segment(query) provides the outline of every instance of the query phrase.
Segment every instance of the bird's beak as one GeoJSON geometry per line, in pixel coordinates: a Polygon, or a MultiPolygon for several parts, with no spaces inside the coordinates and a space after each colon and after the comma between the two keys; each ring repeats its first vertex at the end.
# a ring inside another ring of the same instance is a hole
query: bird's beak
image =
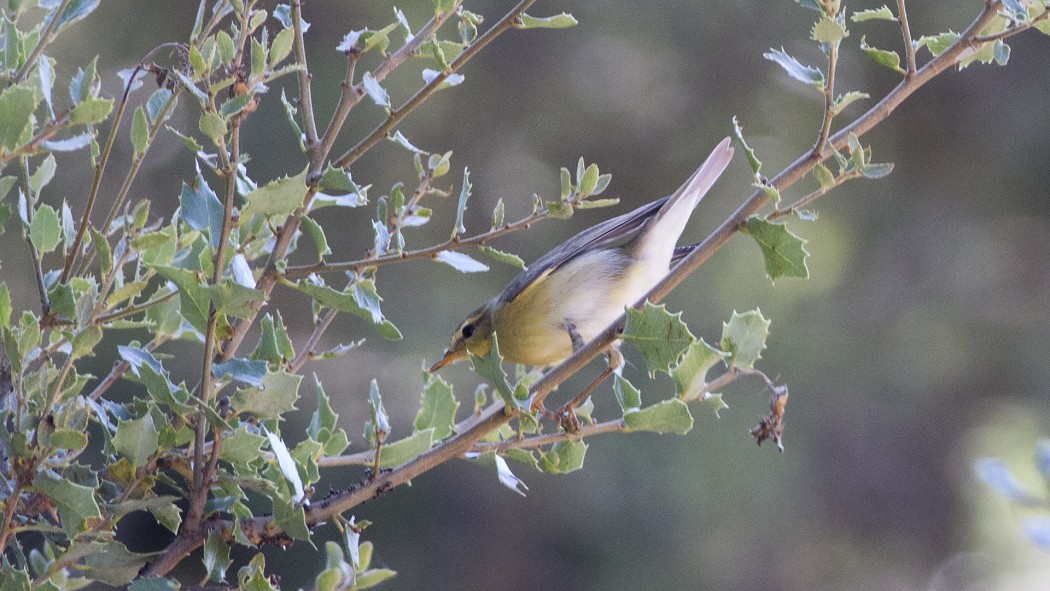
{"type": "Polygon", "coordinates": [[[447,349],[446,349],[442,357],[431,366],[428,371],[429,373],[433,373],[441,368],[451,364],[465,357],[465,354],[460,353],[447,349]]]}

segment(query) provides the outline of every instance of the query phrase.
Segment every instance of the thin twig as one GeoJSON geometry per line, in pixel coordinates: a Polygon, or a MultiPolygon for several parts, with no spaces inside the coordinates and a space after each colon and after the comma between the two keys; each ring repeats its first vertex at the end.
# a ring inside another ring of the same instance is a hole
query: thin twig
{"type": "Polygon", "coordinates": [[[353,271],[414,259],[432,258],[442,251],[458,249],[470,245],[483,245],[489,241],[511,233],[527,229],[533,224],[548,217],[548,211],[544,208],[519,220],[479,234],[465,238],[453,238],[439,244],[415,250],[389,254],[383,256],[336,263],[327,263],[323,261],[314,264],[288,267],[283,276],[288,279],[302,278],[317,273],[327,273],[353,271]]]}
{"type": "Polygon", "coordinates": [[[293,25],[294,41],[294,49],[297,61],[302,67],[298,72],[298,79],[300,91],[299,105],[302,110],[306,137],[306,144],[308,153],[315,149],[318,142],[318,135],[314,113],[311,86],[312,76],[309,72],[303,34],[302,17],[302,0],[292,0],[291,5],[291,20],[293,25]]]}
{"type": "Polygon", "coordinates": [[[22,156],[20,162],[22,173],[23,191],[25,195],[27,205],[26,210],[27,221],[23,233],[30,251],[30,255],[41,305],[41,318],[50,317],[51,305],[44,278],[41,260],[36,248],[33,244],[29,230],[35,212],[34,207],[39,197],[31,192],[28,156],[22,156]]]}
{"type": "Polygon", "coordinates": [[[828,73],[824,88],[825,108],[821,127],[816,144],[813,149],[814,156],[822,156],[825,149],[825,145],[830,133],[832,122],[834,118],[834,92],[840,41],[835,41],[829,45],[828,60],[828,73]]]}
{"type": "Polygon", "coordinates": [[[104,314],[99,314],[96,319],[96,323],[104,324],[130,316],[145,311],[154,306],[162,304],[179,295],[177,290],[171,292],[140,304],[131,305],[119,310],[104,314]]]}
{"type": "Polygon", "coordinates": [[[356,145],[336,160],[335,166],[347,169],[380,140],[387,136],[399,122],[432,95],[449,76],[457,71],[476,54],[502,33],[513,27],[523,12],[536,0],[522,0],[493,26],[480,36],[449,64],[449,69],[440,73],[401,106],[391,111],[387,119],[356,145]]]}
{"type": "Polygon", "coordinates": [[[906,0],[897,0],[898,10],[898,19],[903,37],[907,68],[906,77],[914,76],[917,71],[916,60],[916,53],[914,43],[912,39],[906,8],[906,0]]]}
{"type": "Polygon", "coordinates": [[[61,4],[54,10],[52,18],[49,20],[47,25],[41,33],[37,43],[27,57],[25,62],[12,79],[13,83],[21,82],[28,73],[36,64],[45,47],[54,40],[54,35],[58,25],[58,21],[70,4],[71,0],[62,0],[61,4]]]}
{"type": "Polygon", "coordinates": [[[1015,27],[1012,27],[998,33],[989,35],[978,36],[974,39],[979,44],[996,41],[1008,38],[1033,28],[1041,22],[1050,18],[1050,7],[1044,7],[1044,11],[1040,14],[1027,22],[1015,27]]]}

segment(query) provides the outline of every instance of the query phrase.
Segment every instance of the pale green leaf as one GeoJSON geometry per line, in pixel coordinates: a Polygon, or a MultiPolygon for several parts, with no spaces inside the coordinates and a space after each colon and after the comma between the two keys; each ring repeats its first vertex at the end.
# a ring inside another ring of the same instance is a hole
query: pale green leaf
{"type": "Polygon", "coordinates": [[[789,277],[808,278],[809,274],[806,259],[808,253],[804,247],[806,241],[787,230],[786,224],[770,222],[757,216],[753,216],[747,220],[743,231],[752,236],[760,247],[764,258],[767,276],[774,282],[781,277],[789,277]]]}
{"type": "Polygon", "coordinates": [[[118,453],[129,460],[134,467],[139,468],[145,466],[151,455],[158,450],[159,432],[155,425],[151,414],[147,412],[141,418],[119,421],[117,431],[112,440],[114,448],[118,453]]]}
{"type": "Polygon", "coordinates": [[[460,403],[454,399],[452,386],[438,376],[429,374],[422,395],[421,405],[413,424],[414,430],[419,431],[427,429],[433,429],[433,437],[437,440],[442,440],[455,433],[454,429],[456,412],[460,403]]]}
{"type": "Polygon", "coordinates": [[[435,440],[435,429],[431,427],[415,432],[410,436],[395,442],[384,444],[380,451],[380,467],[396,467],[427,451],[432,447],[435,440]]]}
{"type": "Polygon", "coordinates": [[[705,390],[707,386],[707,373],[712,367],[726,359],[727,355],[707,343],[703,339],[699,339],[687,348],[678,365],[671,370],[670,374],[675,383],[678,398],[685,401],[690,401],[700,396],[705,390]]]}
{"type": "Polygon", "coordinates": [[[668,312],[665,305],[656,306],[646,301],[642,310],[628,309],[627,320],[622,336],[623,340],[632,344],[642,355],[652,376],[658,371],[669,372],[670,366],[676,363],[681,354],[695,339],[681,318],[681,312],[674,314],[668,312]]]}
{"type": "Polygon", "coordinates": [[[37,209],[29,228],[29,238],[34,247],[42,253],[52,252],[58,245],[61,239],[62,231],[57,211],[49,205],[44,204],[37,209]]]}
{"type": "Polygon", "coordinates": [[[896,21],[897,19],[891,10],[885,5],[878,8],[856,11],[852,14],[851,19],[854,22],[861,22],[869,20],[879,20],[896,21]]]}
{"type": "Polygon", "coordinates": [[[823,71],[801,63],[795,58],[788,54],[782,49],[778,50],[772,49],[768,52],[763,54],[763,57],[778,64],[793,78],[801,82],[815,86],[820,89],[823,89],[825,81],[823,71]]]}
{"type": "Polygon", "coordinates": [[[542,18],[534,17],[524,13],[520,14],[518,27],[523,29],[540,28],[561,29],[570,28],[577,25],[578,21],[570,14],[564,12],[560,14],[542,18]]]}
{"type": "Polygon", "coordinates": [[[306,184],[306,169],[294,176],[281,178],[273,181],[248,193],[245,197],[247,203],[241,212],[241,223],[245,222],[257,213],[267,216],[278,215],[288,215],[303,205],[303,201],[308,191],[306,184]]]}
{"type": "Polygon", "coordinates": [[[260,419],[276,418],[284,413],[295,409],[295,403],[298,397],[298,388],[303,376],[282,371],[268,372],[262,381],[262,387],[249,387],[236,390],[231,398],[231,402],[235,410],[239,413],[250,414],[260,419]]]}
{"type": "Polygon", "coordinates": [[[721,342],[721,349],[729,355],[729,363],[740,368],[749,369],[753,367],[755,361],[761,358],[761,352],[765,349],[771,321],[763,317],[761,311],[757,309],[740,314],[734,311],[729,321],[723,323],[723,332],[721,342]]]}
{"type": "Polygon", "coordinates": [[[644,409],[630,411],[624,414],[624,420],[631,431],[651,431],[659,433],[665,433],[684,434],[689,432],[693,425],[693,419],[686,404],[682,401],[676,398],[661,401],[644,409]]]}
{"type": "Polygon", "coordinates": [[[564,441],[554,444],[550,450],[542,454],[539,461],[540,467],[544,472],[555,474],[565,474],[582,468],[588,446],[585,441],[564,441]]]}
{"type": "Polygon", "coordinates": [[[900,56],[894,51],[880,49],[867,45],[866,41],[863,35],[860,42],[860,48],[865,55],[877,63],[887,67],[901,74],[906,74],[905,70],[900,67],[900,56]]]}

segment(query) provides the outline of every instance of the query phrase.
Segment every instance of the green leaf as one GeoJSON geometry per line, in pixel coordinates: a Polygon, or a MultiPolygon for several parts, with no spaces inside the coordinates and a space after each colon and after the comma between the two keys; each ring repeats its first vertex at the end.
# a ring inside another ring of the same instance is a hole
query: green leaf
{"type": "MultiPolygon", "coordinates": [[[[56,31],[61,30],[69,25],[85,18],[98,7],[100,0],[72,0],[57,18],[56,27],[56,31]]],[[[52,3],[53,7],[62,3],[52,3]]],[[[49,17],[53,14],[54,13],[49,13],[49,17]]]]}
{"type": "Polygon", "coordinates": [[[83,532],[87,526],[87,521],[101,518],[100,509],[94,497],[94,488],[75,483],[45,470],[37,472],[33,479],[32,486],[35,491],[52,499],[62,514],[62,525],[67,533],[76,533],[83,532]]]}
{"type": "Polygon", "coordinates": [[[723,331],[720,348],[729,355],[728,363],[734,366],[746,369],[752,368],[755,361],[761,358],[761,352],[765,349],[771,321],[763,317],[761,311],[756,309],[742,314],[734,311],[729,321],[723,323],[723,331]]]}
{"type": "Polygon", "coordinates": [[[134,553],[127,550],[123,543],[116,541],[92,542],[92,550],[84,556],[82,569],[87,578],[96,580],[117,587],[126,585],[136,578],[142,567],[151,559],[160,553],[134,553]]]}
{"type": "Polygon", "coordinates": [[[183,388],[175,386],[171,381],[161,363],[150,353],[141,349],[118,344],[118,354],[131,365],[131,379],[144,385],[151,397],[158,403],[169,407],[177,413],[184,413],[193,409],[188,405],[189,399],[189,393],[183,388]]]}
{"type": "Polygon", "coordinates": [[[844,38],[848,36],[848,32],[843,25],[835,18],[829,15],[825,15],[814,24],[811,30],[811,39],[818,42],[833,45],[837,44],[844,38]]]}
{"type": "Polygon", "coordinates": [[[468,199],[471,193],[472,187],[469,178],[469,169],[464,167],[463,181],[457,205],[456,216],[455,222],[452,234],[453,238],[467,231],[463,224],[464,213],[466,209],[468,199]]]}
{"type": "Polygon", "coordinates": [[[760,247],[764,258],[767,276],[774,282],[781,277],[791,277],[808,278],[808,269],[806,263],[807,252],[804,247],[806,241],[790,232],[783,223],[774,223],[753,215],[747,222],[743,230],[754,238],[760,247]]]}
{"type": "Polygon", "coordinates": [[[483,245],[479,246],[479,250],[491,258],[495,260],[515,267],[524,270],[526,267],[523,260],[515,254],[504,252],[488,246],[483,245]]]}
{"type": "Polygon", "coordinates": [[[183,181],[180,196],[180,217],[194,230],[205,233],[209,236],[211,248],[217,248],[221,238],[224,213],[224,208],[216,194],[210,187],[199,170],[192,186],[183,181]]]}
{"type": "Polygon", "coordinates": [[[523,402],[514,397],[514,389],[509,382],[501,364],[503,358],[499,352],[497,335],[493,333],[492,338],[492,346],[489,352],[483,356],[479,356],[469,353],[473,371],[495,387],[508,408],[522,407],[523,402]]]}
{"type": "Polygon", "coordinates": [[[151,455],[158,450],[159,432],[155,425],[151,414],[147,412],[141,418],[119,421],[116,433],[113,437],[112,442],[115,450],[130,461],[134,467],[139,468],[145,466],[151,455]]]}
{"type": "Polygon", "coordinates": [[[834,174],[822,163],[818,163],[814,168],[813,173],[823,191],[828,191],[836,185],[836,180],[834,174]]]}
{"type": "Polygon", "coordinates": [[[388,416],[382,403],[382,399],[378,389],[378,382],[373,378],[370,383],[369,404],[371,416],[370,425],[366,425],[366,434],[372,442],[377,436],[381,439],[385,439],[386,435],[390,433],[391,428],[389,422],[388,416]]]}
{"type": "Polygon", "coordinates": [[[149,136],[149,130],[145,112],[141,105],[135,111],[132,123],[131,136],[134,157],[137,158],[145,152],[149,136]]]}
{"type": "Polygon", "coordinates": [[[40,164],[32,174],[30,178],[30,190],[33,195],[39,195],[41,190],[53,179],[57,168],[56,162],[53,154],[49,154],[40,164]]]}
{"type": "Polygon", "coordinates": [[[68,429],[56,429],[51,436],[51,446],[57,449],[64,449],[77,451],[83,449],[88,444],[88,439],[85,433],[68,429]]]}
{"type": "Polygon", "coordinates": [[[433,437],[437,440],[442,440],[454,434],[455,415],[460,403],[454,399],[452,386],[436,375],[428,375],[422,395],[421,406],[415,418],[413,425],[415,431],[421,431],[427,429],[433,429],[433,437]]]}
{"type": "Polygon", "coordinates": [[[802,64],[796,59],[785,52],[783,48],[779,50],[772,49],[768,52],[763,54],[763,57],[778,64],[793,78],[801,82],[813,85],[822,90],[825,83],[824,75],[822,71],[816,68],[802,64]]]}
{"type": "Polygon", "coordinates": [[[262,214],[266,216],[290,214],[303,205],[303,200],[307,193],[306,178],[306,169],[295,176],[281,178],[273,181],[248,193],[245,197],[247,203],[241,212],[241,223],[245,222],[256,214],[262,214]]]}
{"type": "Polygon", "coordinates": [[[897,21],[896,17],[890,9],[885,5],[878,8],[856,11],[852,14],[851,19],[854,22],[861,22],[869,20],[878,20],[897,21]]]}
{"type": "Polygon", "coordinates": [[[867,93],[852,91],[839,96],[833,101],[831,109],[833,115],[837,115],[843,111],[847,106],[859,100],[871,98],[867,93]]]}
{"type": "Polygon", "coordinates": [[[223,438],[221,449],[220,458],[224,461],[234,464],[246,465],[262,457],[262,446],[266,440],[266,437],[250,430],[247,426],[241,426],[223,438]]]}
{"type": "Polygon", "coordinates": [[[183,269],[164,266],[154,266],[157,272],[163,277],[176,284],[179,289],[180,308],[184,319],[189,322],[191,326],[202,333],[206,331],[211,300],[211,296],[196,273],[183,269]]]}
{"type": "Polygon", "coordinates": [[[915,43],[915,49],[918,50],[925,47],[930,51],[931,55],[936,56],[942,53],[959,40],[961,34],[950,31],[949,32],[928,36],[921,36],[915,43]]]}
{"type": "Polygon", "coordinates": [[[221,115],[213,111],[206,111],[201,116],[199,120],[199,130],[216,145],[222,145],[224,137],[227,131],[226,123],[221,115]]]}
{"type": "Polygon", "coordinates": [[[747,160],[754,174],[758,179],[762,163],[757,157],[753,149],[748,145],[744,139],[742,129],[736,117],[734,115],[732,119],[734,134],[744,151],[747,160]]]}
{"type": "Polygon", "coordinates": [[[865,55],[877,63],[887,67],[901,74],[906,74],[906,71],[900,67],[900,56],[894,51],[880,49],[867,45],[863,35],[860,42],[860,48],[865,55]]]}
{"type": "Polygon", "coordinates": [[[0,283],[0,329],[7,329],[11,327],[12,304],[9,289],[5,283],[0,283]]]}
{"type": "Polygon", "coordinates": [[[322,305],[342,311],[349,312],[362,318],[372,321],[376,328],[385,339],[398,340],[402,338],[400,331],[388,320],[383,315],[380,308],[381,299],[376,292],[374,280],[359,278],[344,291],[338,291],[330,287],[309,282],[305,280],[297,283],[287,283],[292,287],[315,299],[322,305]]]}
{"type": "Polygon", "coordinates": [[[671,370],[670,374],[676,385],[678,399],[688,402],[697,398],[704,392],[707,386],[707,373],[715,365],[726,360],[727,355],[707,343],[702,338],[689,346],[678,365],[671,370]]]}
{"type": "Polygon", "coordinates": [[[376,105],[383,107],[388,110],[391,108],[391,102],[387,92],[373,76],[370,72],[366,72],[363,77],[361,83],[369,96],[376,105]]]}
{"type": "Polygon", "coordinates": [[[251,104],[255,99],[254,93],[250,92],[244,94],[240,94],[225,101],[220,105],[219,114],[224,120],[228,120],[232,117],[240,113],[251,104]]]}
{"type": "Polygon", "coordinates": [[[613,387],[615,395],[623,413],[639,409],[641,405],[640,391],[626,379],[619,375],[614,375],[614,382],[613,387]]]}
{"type": "MultiPolygon", "coordinates": [[[[109,275],[112,270],[113,266],[112,252],[107,238],[99,231],[92,226],[89,226],[89,230],[95,251],[98,256],[103,275],[109,275]]],[[[68,241],[67,244],[71,244],[72,241],[68,241]]]]}
{"type": "Polygon", "coordinates": [[[101,340],[103,335],[103,330],[98,325],[92,324],[77,332],[71,340],[72,356],[77,358],[90,355],[93,351],[95,347],[101,340]]]}
{"type": "Polygon", "coordinates": [[[316,405],[316,409],[313,414],[310,422],[305,431],[310,438],[323,443],[329,437],[335,429],[337,424],[338,416],[333,410],[328,397],[325,392],[321,383],[316,374],[314,374],[315,390],[317,400],[316,405]]]}
{"type": "Polygon", "coordinates": [[[446,264],[463,273],[468,273],[485,272],[489,270],[488,266],[461,252],[447,250],[443,250],[435,255],[433,259],[446,264]]]}
{"type": "Polygon", "coordinates": [[[171,579],[155,577],[134,580],[128,587],[128,591],[178,591],[180,588],[179,583],[171,579]]]}
{"type": "Polygon", "coordinates": [[[308,216],[303,216],[301,220],[303,228],[313,241],[318,255],[318,260],[321,260],[323,257],[332,253],[327,241],[327,238],[321,225],[312,218],[308,216]]]}
{"type": "Polygon", "coordinates": [[[568,219],[573,216],[574,210],[573,205],[568,202],[551,202],[547,204],[548,216],[554,219],[568,219]]]}
{"type": "Polygon", "coordinates": [[[551,474],[565,474],[582,468],[588,446],[583,440],[578,441],[564,441],[554,444],[550,450],[542,454],[539,461],[541,470],[551,474]]]}
{"type": "Polygon", "coordinates": [[[624,420],[631,431],[651,431],[659,433],[671,433],[683,435],[689,432],[693,425],[693,419],[686,404],[682,401],[676,398],[661,401],[644,409],[630,411],[624,414],[624,420]]]}
{"type": "Polygon", "coordinates": [[[295,409],[294,405],[298,397],[298,390],[302,375],[288,373],[284,371],[268,372],[263,378],[261,387],[249,387],[236,390],[231,399],[232,405],[237,412],[250,414],[260,419],[278,418],[284,413],[295,409]]]}
{"type": "Polygon", "coordinates": [[[58,245],[61,239],[62,231],[58,215],[55,209],[48,205],[44,204],[37,209],[29,228],[29,238],[35,248],[42,253],[52,252],[58,245]]]}
{"type": "Polygon", "coordinates": [[[611,206],[616,205],[620,202],[620,198],[610,198],[606,199],[592,199],[580,201],[574,205],[579,209],[591,209],[611,206]]]}
{"type": "Polygon", "coordinates": [[[83,124],[86,125],[94,125],[106,119],[111,111],[113,106],[113,100],[101,98],[89,98],[78,104],[71,111],[69,117],[70,124],[75,125],[83,124]]]}
{"type": "Polygon", "coordinates": [[[275,36],[270,46],[269,55],[269,63],[271,68],[283,61],[291,52],[294,36],[294,30],[291,28],[285,28],[275,36]]]}
{"type": "Polygon", "coordinates": [[[212,364],[212,374],[217,377],[222,378],[228,377],[251,386],[262,387],[264,378],[267,372],[267,363],[263,361],[233,358],[225,362],[212,364]]]}
{"type": "Polygon", "coordinates": [[[385,568],[378,568],[374,569],[369,569],[357,575],[354,580],[353,591],[362,591],[373,587],[395,576],[397,573],[393,570],[385,568]]]}
{"type": "Polygon", "coordinates": [[[518,28],[524,29],[539,28],[561,29],[570,28],[577,25],[578,21],[570,14],[564,12],[560,14],[547,17],[537,18],[524,13],[520,14],[518,28]]]}
{"type": "Polygon", "coordinates": [[[632,344],[642,355],[646,362],[650,375],[654,375],[658,371],[669,372],[671,365],[676,363],[684,349],[696,340],[681,318],[681,312],[674,314],[668,312],[665,305],[656,306],[646,301],[642,310],[628,309],[627,314],[627,321],[622,335],[622,339],[632,344]]]}
{"type": "Polygon", "coordinates": [[[246,287],[225,278],[220,284],[208,286],[208,293],[218,313],[222,313],[239,318],[247,318],[251,313],[251,304],[265,300],[265,296],[262,291],[246,287]]]}
{"type": "Polygon", "coordinates": [[[29,141],[32,133],[32,114],[40,100],[37,90],[27,85],[14,85],[6,88],[0,95],[0,147],[12,150],[29,141]]]}
{"type": "Polygon", "coordinates": [[[582,178],[577,178],[578,188],[578,193],[579,197],[584,198],[591,195],[597,186],[599,171],[597,165],[592,163],[584,171],[582,178]]]}
{"type": "Polygon", "coordinates": [[[401,440],[383,445],[380,454],[380,467],[396,467],[427,451],[433,446],[435,429],[432,427],[415,432],[410,436],[401,440]]]}

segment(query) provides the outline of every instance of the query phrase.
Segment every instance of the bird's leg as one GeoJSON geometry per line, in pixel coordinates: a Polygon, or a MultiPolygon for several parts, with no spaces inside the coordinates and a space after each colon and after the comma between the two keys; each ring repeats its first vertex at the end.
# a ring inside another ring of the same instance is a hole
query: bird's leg
{"type": "Polygon", "coordinates": [[[556,414],[563,429],[569,432],[579,431],[580,421],[573,410],[586,399],[600,383],[613,373],[619,373],[624,364],[624,359],[619,349],[619,342],[615,342],[606,349],[608,365],[593,381],[571,400],[558,409],[556,414]]]}

